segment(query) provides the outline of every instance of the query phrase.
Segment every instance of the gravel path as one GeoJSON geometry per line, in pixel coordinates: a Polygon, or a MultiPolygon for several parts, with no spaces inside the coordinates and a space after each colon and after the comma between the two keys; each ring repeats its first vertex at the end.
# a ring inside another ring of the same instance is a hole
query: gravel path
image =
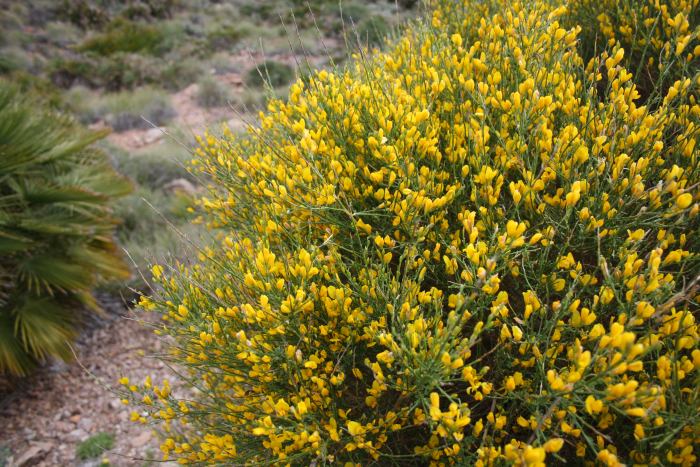
{"type": "Polygon", "coordinates": [[[41,369],[12,388],[0,387],[0,467],[3,463],[3,447],[7,466],[98,466],[107,457],[111,466],[134,466],[161,465],[159,443],[148,428],[129,421],[130,408],[121,404],[118,396],[109,390],[119,386],[116,380],[127,374],[132,380],[141,382],[149,374],[157,381],[173,377],[165,365],[150,356],[160,352],[162,343],[146,324],[158,320],[157,316],[131,311],[122,306],[117,306],[106,319],[85,333],[76,346],[77,359],[68,363],[54,363],[41,369]],[[112,433],[115,438],[115,447],[96,459],[85,461],[76,460],[76,447],[82,441],[100,432],[112,433]]]}

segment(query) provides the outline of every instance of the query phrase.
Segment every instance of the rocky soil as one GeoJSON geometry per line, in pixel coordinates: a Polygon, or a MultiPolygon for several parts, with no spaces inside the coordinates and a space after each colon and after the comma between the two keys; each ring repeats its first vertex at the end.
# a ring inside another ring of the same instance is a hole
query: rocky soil
{"type": "Polygon", "coordinates": [[[100,465],[106,457],[112,466],[132,466],[161,465],[159,444],[149,429],[129,420],[130,408],[122,405],[115,390],[119,388],[118,379],[126,374],[134,381],[142,381],[148,374],[156,381],[173,378],[163,363],[154,358],[163,344],[149,327],[159,317],[129,310],[120,303],[112,303],[107,317],[86,331],[75,347],[76,358],[70,363],[53,363],[12,387],[0,387],[0,444],[9,456],[5,458],[6,466],[86,466],[100,465]],[[114,447],[98,458],[90,461],[76,460],[76,449],[79,443],[100,432],[112,433],[115,438],[114,447]]]}

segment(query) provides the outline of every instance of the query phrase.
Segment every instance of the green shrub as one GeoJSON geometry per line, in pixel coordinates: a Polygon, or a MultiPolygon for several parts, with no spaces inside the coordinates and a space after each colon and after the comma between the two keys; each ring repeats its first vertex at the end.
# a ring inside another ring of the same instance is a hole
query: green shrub
{"type": "Polygon", "coordinates": [[[130,2],[120,13],[122,16],[131,20],[149,20],[171,18],[174,12],[176,5],[176,0],[139,0],[132,3],[130,2]]]}
{"type": "Polygon", "coordinates": [[[102,153],[90,145],[103,135],[85,131],[63,116],[46,111],[19,95],[17,89],[5,83],[0,83],[0,243],[0,371],[23,375],[37,363],[51,356],[66,358],[71,355],[69,345],[80,324],[82,309],[99,309],[89,292],[100,280],[128,276],[128,271],[117,253],[111,235],[118,221],[112,215],[111,200],[130,192],[130,184],[115,173],[102,153]]]}
{"type": "Polygon", "coordinates": [[[143,87],[130,91],[123,91],[102,96],[95,105],[104,119],[115,131],[120,132],[136,128],[150,128],[154,125],[159,126],[166,124],[176,113],[171,105],[169,96],[165,93],[150,87],[143,87]]]}
{"type": "Polygon", "coordinates": [[[265,108],[269,96],[264,90],[258,89],[249,89],[235,95],[231,100],[231,104],[233,108],[240,112],[246,112],[255,113],[265,108]]]}
{"type": "Polygon", "coordinates": [[[167,140],[158,146],[129,154],[115,149],[111,150],[117,170],[137,183],[138,187],[134,193],[119,200],[115,205],[115,215],[124,220],[118,228],[117,237],[120,245],[128,252],[129,260],[136,272],[126,285],[122,282],[108,285],[107,290],[115,289],[124,296],[126,289],[144,291],[148,290],[147,278],[149,265],[166,258],[184,260],[197,254],[189,244],[197,241],[201,235],[201,226],[188,225],[193,216],[189,210],[194,203],[193,193],[171,188],[172,181],[187,181],[196,187],[197,180],[184,167],[183,149],[178,145],[167,140]]]}
{"type": "Polygon", "coordinates": [[[254,0],[248,1],[240,5],[240,12],[243,16],[265,21],[269,21],[280,18],[279,16],[282,12],[277,1],[273,0],[254,0]]]}
{"type": "Polygon", "coordinates": [[[175,247],[177,237],[176,232],[170,231],[169,223],[178,226],[186,225],[192,216],[187,209],[195,203],[191,196],[182,192],[168,193],[161,188],[155,189],[147,187],[141,187],[131,196],[125,197],[116,205],[115,210],[124,221],[118,232],[120,242],[129,253],[130,257],[138,260],[138,266],[142,268],[157,258],[163,258],[167,255],[175,255],[180,253],[175,247]]]}
{"type": "MultiPolygon", "coordinates": [[[[324,12],[326,17],[320,26],[325,33],[332,36],[341,36],[344,31],[351,30],[367,18],[373,15],[369,7],[364,2],[344,2],[340,3],[328,3],[324,5],[324,12]]],[[[319,18],[317,22],[323,21],[319,18]]]]}
{"type": "Polygon", "coordinates": [[[208,76],[202,79],[198,82],[197,101],[202,107],[218,107],[226,105],[229,96],[226,88],[217,80],[213,77],[208,76]]]}
{"type": "Polygon", "coordinates": [[[78,116],[82,123],[91,124],[101,119],[116,131],[120,132],[136,128],[146,129],[167,124],[176,114],[171,104],[169,95],[163,91],[150,87],[142,87],[132,90],[101,94],[81,86],[74,86],[64,94],[67,107],[78,116]]]}
{"type": "Polygon", "coordinates": [[[84,86],[78,85],[64,91],[63,96],[66,102],[67,110],[73,114],[81,124],[88,125],[97,122],[102,116],[102,111],[95,103],[98,99],[98,93],[84,86]]]}
{"type": "MultiPolygon", "coordinates": [[[[415,7],[419,2],[418,0],[398,0],[398,3],[402,8],[407,9],[411,9],[415,7]]],[[[393,3],[397,0],[386,0],[391,3],[393,3]]]]}
{"type": "MultiPolygon", "coordinates": [[[[368,8],[365,4],[352,2],[353,3],[342,3],[342,14],[343,18],[347,24],[358,24],[368,16],[371,14],[368,8]]],[[[340,14],[341,10],[337,5],[333,5],[333,11],[340,14]]]]}
{"type": "Polygon", "coordinates": [[[196,81],[204,72],[202,64],[195,59],[188,58],[178,59],[171,58],[159,59],[146,57],[136,54],[116,54],[101,61],[96,71],[100,85],[110,91],[130,89],[145,85],[151,85],[173,91],[177,91],[196,81]]]}
{"type": "Polygon", "coordinates": [[[248,34],[245,29],[233,24],[227,24],[223,25],[220,25],[206,33],[206,46],[208,50],[214,51],[230,49],[240,41],[244,37],[248,34]]]}
{"type": "Polygon", "coordinates": [[[195,60],[186,58],[179,60],[168,60],[162,67],[158,74],[158,84],[169,90],[177,91],[195,82],[204,72],[202,64],[195,60]]]}
{"type": "Polygon", "coordinates": [[[125,392],[138,407],[133,419],[162,425],[165,457],[196,464],[311,465],[533,465],[695,465],[700,444],[700,331],[697,323],[700,298],[700,80],[684,75],[650,105],[640,105],[635,82],[622,64],[624,49],[608,49],[587,65],[578,50],[579,25],[568,29],[559,22],[567,9],[551,7],[548,1],[441,0],[427,23],[409,30],[389,49],[336,74],[323,71],[290,87],[289,102],[271,101],[259,127],[246,136],[204,134],[194,164],[212,180],[211,191],[200,203],[205,220],[219,238],[201,253],[197,263],[153,267],[161,288],[140,304],[164,315],[158,333],[172,339],[166,353],[180,378],[196,389],[196,397],[174,395],[166,381],[134,387],[125,379],[125,392]]]}
{"type": "Polygon", "coordinates": [[[148,53],[152,54],[163,50],[161,47],[165,37],[163,29],[150,24],[146,24],[125,20],[115,20],[109,26],[105,32],[95,34],[89,37],[78,46],[78,50],[85,52],[90,52],[102,56],[109,56],[116,53],[148,53]]]}
{"type": "Polygon", "coordinates": [[[76,449],[76,457],[81,460],[85,460],[97,458],[106,451],[114,448],[115,438],[113,434],[104,432],[99,433],[94,435],[79,443],[76,449]]]}
{"type": "Polygon", "coordinates": [[[58,57],[51,60],[47,67],[47,73],[53,83],[57,86],[63,88],[69,88],[75,85],[84,85],[94,87],[99,85],[96,74],[96,69],[97,65],[94,60],[84,57],[66,58],[62,57],[58,57]]]}
{"type": "Polygon", "coordinates": [[[269,60],[262,63],[255,68],[250,69],[246,75],[245,81],[247,85],[255,87],[262,87],[268,85],[275,87],[280,87],[291,83],[295,75],[294,70],[290,65],[275,61],[269,60]]]}
{"type": "Polygon", "coordinates": [[[4,78],[18,88],[20,92],[36,96],[46,106],[53,109],[65,109],[63,96],[59,90],[48,80],[29,71],[21,70],[15,70],[9,74],[4,78]]]}
{"type": "Polygon", "coordinates": [[[8,47],[0,49],[0,74],[7,74],[17,70],[28,70],[31,66],[30,57],[21,49],[14,47],[8,47]]]}
{"type": "Polygon", "coordinates": [[[237,61],[232,59],[232,57],[230,53],[224,51],[220,51],[213,54],[207,58],[207,66],[213,73],[218,75],[236,72],[240,72],[242,65],[237,61]]]}
{"type": "Polygon", "coordinates": [[[106,24],[109,19],[109,14],[105,9],[95,4],[89,0],[63,0],[63,4],[58,10],[65,19],[78,26],[84,29],[100,27],[106,24]]]}
{"type": "Polygon", "coordinates": [[[113,147],[109,148],[115,168],[121,173],[137,183],[137,185],[147,187],[154,190],[160,189],[170,181],[181,178],[186,179],[191,182],[196,182],[195,178],[188,172],[186,167],[189,154],[183,150],[182,146],[168,137],[161,144],[128,153],[113,147]]]}
{"type": "Polygon", "coordinates": [[[375,15],[359,23],[356,32],[362,45],[367,45],[371,47],[380,45],[386,38],[391,30],[388,22],[383,16],[375,15]]]}
{"type": "Polygon", "coordinates": [[[160,62],[155,59],[138,54],[126,53],[116,53],[112,55],[98,60],[96,68],[92,71],[96,79],[97,87],[101,87],[108,91],[115,91],[134,88],[148,84],[157,84],[159,80],[158,74],[159,72],[158,66],[160,62]]]}
{"type": "Polygon", "coordinates": [[[11,450],[7,447],[5,446],[0,446],[0,467],[5,467],[8,463],[8,459],[12,454],[11,450]]]}
{"type": "Polygon", "coordinates": [[[47,24],[45,28],[45,40],[59,47],[67,47],[72,45],[78,43],[81,37],[81,33],[80,29],[70,23],[55,21],[47,24]]]}
{"type": "Polygon", "coordinates": [[[19,8],[20,12],[16,11],[8,10],[3,11],[0,15],[0,45],[5,46],[19,45],[15,41],[17,32],[22,30],[24,28],[22,18],[26,12],[20,13],[23,9],[23,5],[14,5],[19,8]]]}
{"type": "Polygon", "coordinates": [[[62,88],[68,88],[78,85],[87,86],[91,88],[103,88],[108,91],[116,91],[124,89],[130,89],[147,84],[159,83],[161,78],[160,61],[156,59],[136,54],[119,52],[107,57],[77,56],[71,58],[59,57],[50,61],[47,69],[47,73],[54,84],[62,88]]]}

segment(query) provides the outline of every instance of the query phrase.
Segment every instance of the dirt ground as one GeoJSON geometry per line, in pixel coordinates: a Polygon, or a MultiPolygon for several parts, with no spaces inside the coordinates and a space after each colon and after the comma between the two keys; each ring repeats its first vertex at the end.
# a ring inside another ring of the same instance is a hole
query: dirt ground
{"type": "Polygon", "coordinates": [[[6,466],[86,466],[100,465],[106,457],[112,466],[131,466],[162,465],[159,443],[148,428],[130,421],[130,408],[123,405],[114,390],[119,387],[117,380],[126,374],[134,381],[142,381],[149,374],[156,380],[173,379],[165,365],[152,356],[160,352],[162,343],[147,325],[157,320],[158,316],[130,311],[120,303],[112,304],[108,317],[88,329],[75,346],[76,359],[68,363],[54,363],[41,369],[12,388],[0,388],[0,443],[12,453],[6,459],[6,466]],[[76,460],[76,448],[80,442],[100,432],[112,433],[115,438],[114,447],[96,459],[85,461],[76,460]]]}

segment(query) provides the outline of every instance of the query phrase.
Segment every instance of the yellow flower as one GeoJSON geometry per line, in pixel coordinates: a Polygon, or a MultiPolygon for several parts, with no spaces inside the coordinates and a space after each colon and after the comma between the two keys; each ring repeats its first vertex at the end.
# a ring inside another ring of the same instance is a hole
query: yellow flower
{"type": "Polygon", "coordinates": [[[163,267],[159,265],[154,265],[152,268],[152,272],[153,276],[155,279],[159,279],[162,277],[163,271],[163,267]]]}
{"type": "Polygon", "coordinates": [[[372,233],[372,227],[368,224],[365,223],[362,219],[358,219],[356,223],[356,226],[362,231],[368,235],[372,233]]]}
{"type": "Polygon", "coordinates": [[[562,438],[554,438],[549,440],[542,446],[546,452],[550,453],[554,453],[559,451],[563,447],[564,441],[562,438]]]}
{"type": "Polygon", "coordinates": [[[625,412],[627,415],[637,417],[646,417],[647,413],[646,409],[638,407],[636,408],[627,409],[625,412]]]}
{"type": "Polygon", "coordinates": [[[685,209],[690,206],[693,200],[693,196],[689,193],[683,193],[676,198],[676,205],[681,209],[685,209]]]}
{"type": "Polygon", "coordinates": [[[602,401],[597,400],[594,396],[590,395],[586,397],[585,404],[586,411],[590,414],[593,415],[601,412],[603,405],[602,401]]]}

